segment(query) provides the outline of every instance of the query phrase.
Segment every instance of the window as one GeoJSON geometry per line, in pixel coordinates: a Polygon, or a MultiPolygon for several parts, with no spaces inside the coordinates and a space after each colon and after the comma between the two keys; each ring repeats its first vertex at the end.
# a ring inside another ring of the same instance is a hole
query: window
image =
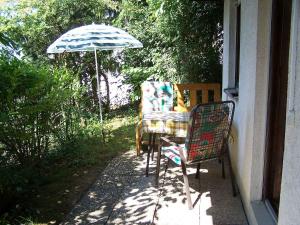
{"type": "Polygon", "coordinates": [[[235,57],[235,88],[238,89],[239,87],[239,79],[240,61],[240,40],[241,22],[241,4],[238,4],[236,10],[236,40],[235,57]]]}
{"type": "Polygon", "coordinates": [[[224,89],[224,92],[232,98],[238,98],[239,81],[240,73],[240,42],[241,22],[241,5],[242,4],[238,3],[235,8],[236,17],[235,26],[235,51],[234,66],[235,64],[234,72],[234,76],[232,79],[232,85],[230,88],[224,89]]]}

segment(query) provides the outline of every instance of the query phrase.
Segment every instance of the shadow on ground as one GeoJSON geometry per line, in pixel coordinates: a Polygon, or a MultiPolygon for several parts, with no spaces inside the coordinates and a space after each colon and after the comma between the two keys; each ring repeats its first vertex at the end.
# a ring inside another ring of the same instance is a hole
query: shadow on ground
{"type": "Polygon", "coordinates": [[[188,210],[185,193],[183,190],[183,181],[180,168],[175,167],[171,167],[165,175],[161,177],[159,189],[154,186],[154,173],[156,161],[151,162],[149,177],[145,177],[144,173],[145,161],[145,154],[140,157],[136,157],[134,152],[130,151],[113,160],[99,177],[95,183],[87,193],[70,213],[62,224],[128,224],[147,224],[170,225],[182,224],[227,225],[246,225],[247,221],[242,206],[239,196],[233,198],[230,180],[227,170],[227,178],[222,180],[221,171],[221,167],[216,160],[201,164],[201,180],[195,179],[195,168],[188,169],[192,199],[195,205],[194,210],[188,210]]]}

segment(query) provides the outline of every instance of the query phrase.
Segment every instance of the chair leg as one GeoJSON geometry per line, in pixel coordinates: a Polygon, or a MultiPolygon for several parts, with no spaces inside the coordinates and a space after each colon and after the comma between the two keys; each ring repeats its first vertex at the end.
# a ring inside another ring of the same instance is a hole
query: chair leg
{"type": "Polygon", "coordinates": [[[181,162],[182,169],[184,182],[186,194],[187,197],[188,207],[190,210],[193,209],[192,201],[191,200],[191,196],[190,192],[188,179],[186,170],[186,166],[185,163],[181,162]]]}
{"type": "Polygon", "coordinates": [[[197,169],[195,177],[196,179],[199,178],[200,172],[200,163],[197,164],[197,169]]]}
{"type": "Polygon", "coordinates": [[[221,160],[222,166],[222,178],[225,179],[225,172],[224,161],[224,157],[223,155],[221,160]]]}
{"type": "Polygon", "coordinates": [[[149,137],[148,150],[147,155],[146,170],[146,175],[148,178],[149,172],[149,165],[150,157],[151,149],[151,145],[152,133],[149,133],[149,137]]]}
{"type": "Polygon", "coordinates": [[[198,182],[198,186],[200,195],[201,197],[201,180],[200,167],[201,166],[199,162],[199,165],[198,164],[197,167],[199,166],[199,173],[198,178],[197,176],[198,182]]]}
{"type": "Polygon", "coordinates": [[[165,173],[168,169],[169,164],[170,162],[170,160],[169,158],[165,166],[165,173]]]}
{"type": "Polygon", "coordinates": [[[228,150],[228,145],[226,145],[226,153],[228,160],[229,165],[229,169],[231,180],[232,186],[233,196],[236,196],[237,195],[235,185],[235,180],[233,172],[232,167],[230,156],[229,149],[228,150]]]}
{"type": "Polygon", "coordinates": [[[201,198],[201,182],[200,177],[201,173],[200,175],[200,170],[201,164],[199,163],[197,164],[197,168],[196,177],[194,178],[198,179],[198,185],[199,195],[197,199],[197,200],[201,198]]]}

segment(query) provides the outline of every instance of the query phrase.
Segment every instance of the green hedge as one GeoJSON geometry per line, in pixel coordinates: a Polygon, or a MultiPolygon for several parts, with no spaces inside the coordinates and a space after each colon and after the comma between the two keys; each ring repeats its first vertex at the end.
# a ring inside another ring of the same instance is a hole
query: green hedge
{"type": "Polygon", "coordinates": [[[5,196],[6,201],[1,201],[0,211],[4,204],[23,192],[25,187],[32,181],[32,177],[38,177],[38,168],[42,166],[42,161],[52,150],[56,150],[61,144],[69,141],[72,137],[80,132],[79,129],[82,118],[80,113],[82,96],[83,91],[78,82],[75,75],[64,69],[57,69],[42,63],[38,64],[33,64],[13,58],[10,58],[2,55],[0,58],[0,196],[1,200],[5,196]]]}

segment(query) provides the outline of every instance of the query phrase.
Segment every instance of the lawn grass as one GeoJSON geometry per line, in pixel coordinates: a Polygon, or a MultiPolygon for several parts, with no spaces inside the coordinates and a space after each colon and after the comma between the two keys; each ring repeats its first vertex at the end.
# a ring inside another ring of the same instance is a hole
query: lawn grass
{"type": "Polygon", "coordinates": [[[37,185],[32,185],[32,189],[15,204],[12,210],[0,218],[0,225],[5,224],[57,224],[62,221],[78,201],[86,192],[110,161],[113,158],[126,151],[134,149],[135,141],[135,113],[128,113],[119,115],[107,120],[105,127],[105,143],[99,137],[79,138],[70,143],[61,151],[57,151],[57,153],[50,156],[43,166],[42,175],[37,185]]]}

